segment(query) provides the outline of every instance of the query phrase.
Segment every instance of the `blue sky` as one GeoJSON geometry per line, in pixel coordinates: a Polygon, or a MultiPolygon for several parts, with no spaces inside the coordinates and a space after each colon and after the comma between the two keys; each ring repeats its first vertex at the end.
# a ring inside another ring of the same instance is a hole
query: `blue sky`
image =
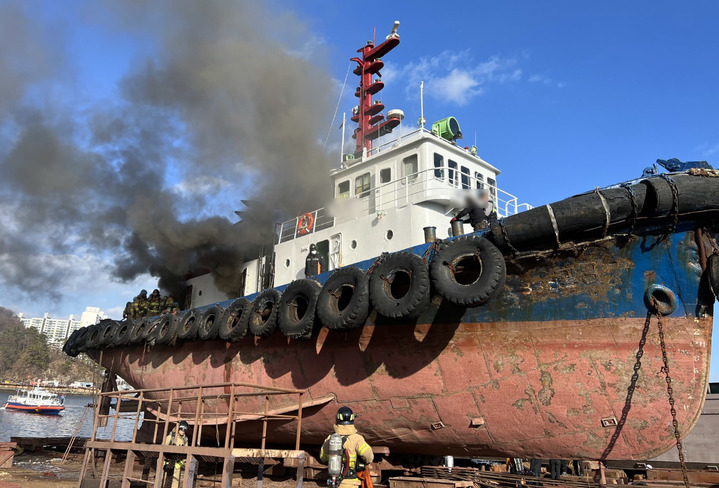
{"type": "MultiPolygon", "coordinates": [[[[480,156],[502,170],[499,187],[536,206],[594,188],[633,178],[657,159],[706,160],[719,167],[719,44],[716,33],[719,2],[616,1],[594,2],[558,1],[548,2],[524,1],[502,2],[479,1],[444,3],[417,1],[384,2],[373,7],[360,3],[312,0],[300,2],[275,0],[269,8],[279,13],[291,9],[306,25],[311,37],[305,45],[289,47],[302,55],[320,56],[338,87],[342,85],[350,58],[375,31],[377,39],[383,39],[395,20],[400,20],[401,45],[386,56],[384,104],[405,111],[408,126],[419,118],[419,80],[425,81],[425,115],[430,122],[452,114],[459,119],[465,136],[464,145],[471,145],[476,134],[480,156]]],[[[53,2],[48,0],[31,3],[50,30],[59,29],[68,34],[68,51],[76,72],[76,84],[92,98],[111,99],[117,93],[116,83],[134,62],[152,55],[154,40],[140,31],[121,32],[106,27],[90,2],[53,2]]],[[[77,294],[61,304],[38,301],[23,303],[29,314],[47,311],[57,316],[81,312],[86,304],[111,309],[125,302],[140,286],[153,287],[153,280],[141,279],[131,284],[113,283],[99,289],[77,290],[77,294]]],[[[356,77],[350,74],[338,115],[351,110],[356,77]]],[[[719,354],[714,354],[712,380],[719,381],[719,354]]],[[[339,131],[332,129],[331,144],[339,143],[339,131]]]]}

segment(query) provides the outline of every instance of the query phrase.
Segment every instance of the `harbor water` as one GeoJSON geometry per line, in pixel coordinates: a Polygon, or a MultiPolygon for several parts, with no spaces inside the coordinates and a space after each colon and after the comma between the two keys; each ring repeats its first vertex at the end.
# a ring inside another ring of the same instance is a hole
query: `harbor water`
{"type": "MultiPolygon", "coordinates": [[[[64,403],[65,409],[58,415],[41,415],[5,409],[1,407],[14,392],[0,391],[0,442],[7,442],[12,437],[68,437],[73,435],[87,405],[93,403],[93,397],[84,395],[67,395],[64,403]]],[[[119,419],[115,439],[120,440],[130,440],[132,436],[132,430],[134,426],[134,419],[119,419]]],[[[91,408],[87,414],[78,435],[80,437],[89,437],[92,432],[93,412],[91,408]]],[[[112,420],[110,419],[106,427],[98,428],[98,438],[109,438],[112,430],[112,420]]]]}

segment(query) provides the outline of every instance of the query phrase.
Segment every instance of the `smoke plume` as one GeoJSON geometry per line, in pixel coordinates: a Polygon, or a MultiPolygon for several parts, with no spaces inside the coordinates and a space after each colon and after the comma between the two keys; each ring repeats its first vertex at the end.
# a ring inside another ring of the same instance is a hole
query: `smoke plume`
{"type": "Polygon", "coordinates": [[[319,60],[316,44],[300,22],[289,13],[271,17],[261,3],[234,1],[158,0],[153,2],[107,2],[93,5],[84,13],[90,23],[123,36],[145,39],[153,54],[136,60],[117,86],[116,95],[109,100],[92,100],[68,49],[61,25],[52,30],[42,27],[18,4],[0,6],[0,284],[16,286],[29,293],[57,294],[58,284],[72,269],[59,265],[58,255],[87,253],[111,262],[113,276],[126,282],[147,271],[158,278],[162,288],[175,293],[186,273],[211,270],[219,287],[230,294],[238,290],[238,263],[258,257],[259,247],[272,241],[273,223],[321,205],[328,195],[327,172],[330,166],[319,139],[329,119],[329,107],[334,99],[332,81],[319,60]],[[232,211],[243,210],[239,224],[232,211]],[[305,46],[315,45],[315,51],[305,52],[305,46]],[[241,198],[253,203],[243,208],[241,198]]]}

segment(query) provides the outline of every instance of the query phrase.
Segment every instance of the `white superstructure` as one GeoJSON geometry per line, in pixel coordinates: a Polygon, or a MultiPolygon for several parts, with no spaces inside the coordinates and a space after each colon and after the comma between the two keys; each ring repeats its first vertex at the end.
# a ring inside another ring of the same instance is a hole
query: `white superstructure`
{"type": "MultiPolygon", "coordinates": [[[[302,229],[307,213],[277,225],[273,267],[270,256],[241,264],[245,278],[244,295],[250,295],[263,289],[263,277],[273,271],[272,279],[264,279],[265,285],[279,286],[304,277],[305,260],[311,243],[316,244],[320,253],[324,255],[328,271],[378,256],[383,252],[393,252],[424,243],[424,227],[435,227],[438,239],[450,236],[450,219],[464,204],[465,192],[485,187],[490,191],[499,218],[506,217],[531,206],[519,203],[516,197],[497,187],[498,169],[470,151],[425,129],[418,129],[409,134],[392,140],[365,153],[363,157],[346,159],[340,168],[330,173],[335,199],[328,205],[310,213],[312,225],[304,234],[302,229]]],[[[210,273],[189,280],[191,302],[185,308],[201,306],[232,298],[217,289],[210,273]]]]}

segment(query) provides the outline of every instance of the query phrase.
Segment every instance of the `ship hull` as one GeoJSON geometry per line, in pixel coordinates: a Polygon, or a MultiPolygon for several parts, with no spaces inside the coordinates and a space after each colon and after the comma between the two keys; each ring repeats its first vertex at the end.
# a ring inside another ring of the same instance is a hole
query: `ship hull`
{"type": "MultiPolygon", "coordinates": [[[[706,391],[712,328],[711,305],[697,316],[702,271],[700,241],[691,223],[685,223],[673,234],[606,238],[587,245],[508,259],[507,285],[498,298],[485,306],[467,309],[452,306],[435,297],[429,310],[415,321],[391,321],[372,314],[364,327],[346,332],[323,330],[310,341],[291,341],[277,333],[268,338],[247,337],[234,345],[219,341],[189,341],[169,346],[137,347],[91,351],[92,357],[139,389],[232,382],[305,389],[314,408],[306,409],[302,425],[302,445],[319,445],[330,430],[337,405],[347,405],[360,415],[357,424],[372,445],[388,446],[394,453],[467,456],[502,456],[604,459],[650,459],[674,447],[674,439],[656,317],[651,319],[643,342],[647,314],[643,291],[654,282],[667,286],[677,295],[678,310],[662,320],[681,436],[687,435],[699,417],[706,391]]],[[[270,444],[293,444],[295,424],[274,425],[267,437],[270,444]]],[[[238,426],[238,438],[259,439],[258,424],[245,423],[238,426]]]]}

